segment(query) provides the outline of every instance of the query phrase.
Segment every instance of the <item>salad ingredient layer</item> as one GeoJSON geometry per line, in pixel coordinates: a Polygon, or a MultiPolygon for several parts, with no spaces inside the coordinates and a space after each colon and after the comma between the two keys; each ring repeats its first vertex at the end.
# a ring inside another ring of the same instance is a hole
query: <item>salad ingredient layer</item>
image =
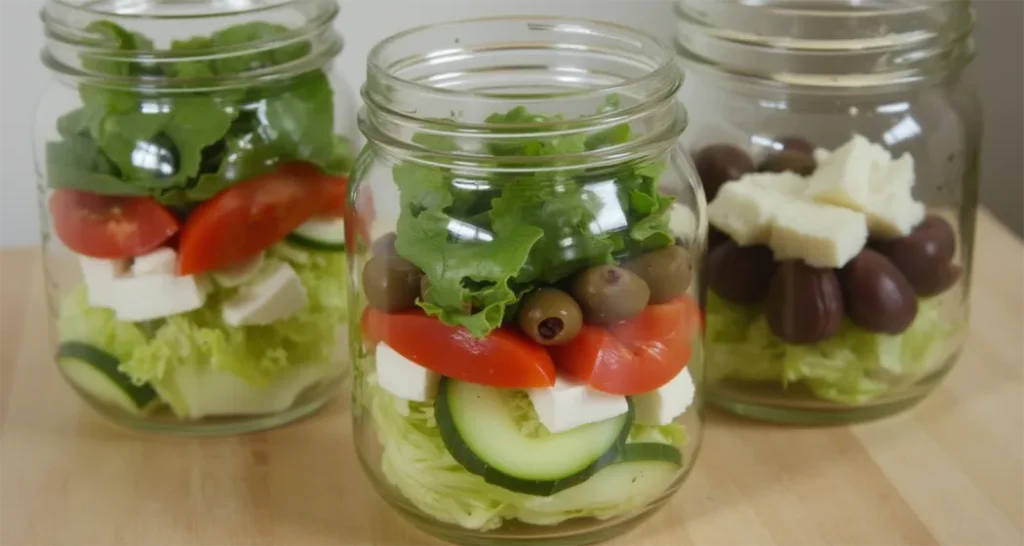
{"type": "MultiPolygon", "coordinates": [[[[378,239],[360,277],[368,305],[361,318],[369,403],[382,448],[382,470],[389,481],[414,505],[440,520],[475,529],[493,529],[509,518],[532,524],[553,524],[575,517],[625,516],[671,490],[683,467],[684,431],[673,422],[689,409],[696,390],[687,366],[699,337],[701,311],[688,293],[693,277],[691,256],[671,229],[674,201],[658,192],[659,164],[622,164],[602,172],[596,169],[507,174],[498,169],[470,186],[449,169],[406,161],[392,169],[403,207],[395,232],[378,239]]],[[[504,156],[568,154],[619,144],[631,138],[628,124],[593,135],[505,141],[488,145],[498,168],[504,156]]],[[[487,118],[492,125],[557,120],[517,109],[487,118]]]]}
{"type": "Polygon", "coordinates": [[[780,139],[780,150],[761,161],[756,172],[748,169],[750,158],[736,159],[743,151],[728,145],[714,145],[697,154],[717,193],[708,208],[709,220],[720,235],[708,256],[707,269],[712,297],[709,301],[709,342],[715,345],[713,364],[727,377],[763,381],[806,382],[817,396],[841,402],[858,403],[884,393],[908,374],[922,373],[937,363],[922,360],[935,354],[918,346],[926,341],[941,346],[950,330],[937,320],[938,312],[931,303],[925,317],[926,300],[951,288],[959,277],[960,267],[952,263],[956,247],[954,229],[940,216],[925,214],[924,205],[913,199],[914,160],[908,153],[894,159],[884,148],[856,135],[834,151],[815,149],[806,140],[793,137],[780,139]],[[724,178],[728,172],[745,172],[733,181],[724,178]],[[723,317],[740,322],[734,328],[722,322],[723,317]],[[744,308],[754,314],[745,317],[737,309],[744,308]],[[888,374],[872,374],[876,368],[884,368],[888,374]],[[768,344],[761,335],[769,334],[774,341],[768,344]],[[754,346],[766,352],[757,357],[754,346]],[[873,354],[877,345],[882,356],[873,354]],[[715,162],[732,162],[731,167],[715,162]]]}
{"type": "MultiPolygon", "coordinates": [[[[347,298],[337,276],[345,274],[344,257],[341,253],[300,254],[302,261],[292,260],[293,249],[272,248],[267,253],[265,264],[252,280],[236,288],[217,287],[209,292],[203,305],[193,310],[154,319],[133,322],[117,318],[119,312],[89,303],[92,292],[86,284],[77,286],[61,305],[59,328],[62,346],[71,343],[83,344],[110,355],[114,362],[79,357],[78,361],[94,367],[103,381],[76,382],[80,375],[63,368],[71,380],[85,392],[108,401],[105,389],[124,390],[125,385],[154,390],[176,415],[190,419],[213,415],[232,415],[270,413],[291,405],[306,387],[338,376],[343,370],[337,355],[343,333],[337,325],[346,318],[347,298]],[[266,325],[235,327],[228,324],[225,316],[228,303],[256,287],[282,266],[295,272],[309,301],[303,308],[266,325]]],[[[162,292],[149,292],[139,297],[149,309],[176,301],[164,298],[162,292]]],[[[146,405],[135,407],[139,411],[153,409],[146,405]]]]}
{"type": "MultiPolygon", "coordinates": [[[[336,351],[346,313],[343,215],[352,150],[346,139],[334,134],[334,95],[325,72],[317,71],[245,88],[176,88],[165,93],[82,84],[79,89],[82,106],[57,120],[59,139],[46,145],[48,201],[54,236],[77,255],[84,279],[60,305],[58,361],[69,380],[96,401],[135,413],[147,413],[164,404],[182,419],[281,412],[296,403],[304,391],[341,373],[336,351]]],[[[87,70],[116,77],[141,76],[175,78],[184,85],[271,67],[296,60],[308,52],[309,43],[259,48],[288,32],[286,27],[253,22],[172,44],[159,52],[151,40],[106,21],[97,21],[86,29],[98,50],[121,52],[126,60],[90,53],[82,58],[87,70]],[[130,59],[141,52],[172,54],[180,61],[148,65],[130,59]],[[216,47],[252,47],[254,54],[211,59],[208,51],[216,47]]]]}

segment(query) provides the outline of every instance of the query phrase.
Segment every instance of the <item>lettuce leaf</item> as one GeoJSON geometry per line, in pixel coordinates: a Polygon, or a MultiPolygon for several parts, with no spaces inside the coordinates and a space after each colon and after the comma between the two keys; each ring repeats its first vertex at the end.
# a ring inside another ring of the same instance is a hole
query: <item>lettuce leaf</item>
{"type": "MultiPolygon", "coordinates": [[[[530,124],[560,122],[562,117],[531,113],[522,106],[487,117],[488,131],[510,137],[490,140],[483,151],[491,156],[492,170],[484,175],[466,175],[442,155],[430,158],[431,164],[405,160],[392,167],[393,178],[399,190],[401,210],[397,228],[396,252],[423,270],[431,285],[419,307],[447,324],[465,327],[474,337],[482,337],[511,317],[522,294],[539,285],[558,282],[585,267],[614,262],[618,257],[673,244],[668,225],[668,211],[673,199],[660,193],[656,187],[664,166],[654,161],[627,162],[598,170],[583,166],[557,170],[538,169],[533,172],[503,170],[514,158],[563,158],[600,148],[619,146],[633,138],[629,124],[620,124],[590,133],[568,131],[557,135],[532,136],[530,124]]],[[[456,151],[455,141],[432,134],[419,134],[413,139],[423,147],[440,152],[456,151]]],[[[618,108],[617,98],[612,97],[601,111],[618,108]]]]}
{"type": "Polygon", "coordinates": [[[264,268],[285,260],[296,271],[307,291],[310,304],[294,315],[268,325],[236,327],[225,324],[221,317],[221,304],[238,289],[218,289],[209,295],[205,306],[194,311],[144,323],[118,322],[111,310],[88,306],[86,288],[83,284],[75,288],[62,304],[59,324],[61,340],[77,340],[91,344],[116,356],[121,361],[120,370],[138,384],[150,383],[181,416],[190,414],[175,378],[176,371],[186,367],[228,372],[254,387],[271,386],[280,377],[299,365],[331,366],[338,363],[339,342],[346,317],[347,301],[345,290],[347,275],[344,253],[307,252],[288,247],[270,249],[264,268]]]}
{"type": "MultiPolygon", "coordinates": [[[[382,448],[381,470],[388,481],[419,509],[440,521],[483,531],[499,528],[505,520],[518,519],[537,525],[554,525],[575,517],[610,518],[627,514],[636,508],[625,498],[621,506],[590,510],[565,511],[549,507],[544,498],[508,490],[486,482],[481,477],[471,473],[454,460],[446,448],[438,430],[432,403],[409,402],[393,396],[379,387],[373,372],[369,372],[365,380],[367,400],[382,448]]],[[[675,445],[681,449],[687,441],[684,428],[676,423],[664,426],[633,426],[629,441],[657,442],[675,445]]],[[[524,434],[541,435],[549,433],[538,421],[528,397],[524,394],[510,401],[509,409],[524,434]]],[[[363,366],[372,367],[371,362],[364,362],[363,366]]]]}
{"type": "Polygon", "coordinates": [[[863,404],[927,374],[944,361],[943,350],[951,346],[949,339],[963,333],[964,325],[952,322],[940,314],[939,302],[934,299],[921,299],[918,303],[918,315],[908,330],[896,336],[870,333],[845,320],[838,334],[823,342],[803,346],[784,343],[773,335],[760,308],[735,305],[709,291],[706,318],[707,373],[711,382],[728,379],[757,382],[775,382],[787,389],[804,384],[816,397],[843,404],[863,404]]]}

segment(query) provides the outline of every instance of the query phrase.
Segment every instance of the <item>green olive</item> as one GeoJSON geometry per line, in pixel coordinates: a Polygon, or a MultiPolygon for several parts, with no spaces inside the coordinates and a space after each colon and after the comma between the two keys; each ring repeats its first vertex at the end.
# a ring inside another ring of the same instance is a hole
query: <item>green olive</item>
{"type": "Polygon", "coordinates": [[[541,345],[562,345],[573,339],[579,332],[582,325],[582,311],[576,301],[566,292],[553,288],[540,288],[530,293],[522,302],[518,315],[519,325],[526,334],[541,345]]]}
{"type": "Polygon", "coordinates": [[[599,324],[608,324],[627,319],[641,312],[648,304],[651,294],[650,289],[641,277],[622,267],[607,265],[589,267],[577,274],[572,283],[571,292],[583,311],[584,317],[588,322],[599,324]]]}
{"type": "Polygon", "coordinates": [[[396,255],[381,254],[373,257],[365,265],[362,274],[362,281],[365,294],[369,305],[384,312],[396,312],[413,307],[420,292],[420,284],[423,273],[410,262],[396,255]]]}
{"type": "Polygon", "coordinates": [[[691,282],[693,274],[693,264],[689,252],[682,247],[673,245],[641,255],[624,264],[626,268],[635,273],[645,281],[650,290],[650,303],[663,303],[671,300],[685,293],[691,282]]]}

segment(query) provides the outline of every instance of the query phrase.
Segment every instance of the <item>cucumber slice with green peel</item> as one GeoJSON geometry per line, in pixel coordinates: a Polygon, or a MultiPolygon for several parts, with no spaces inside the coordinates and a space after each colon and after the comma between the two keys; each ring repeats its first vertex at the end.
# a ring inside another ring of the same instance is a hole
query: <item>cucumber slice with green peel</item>
{"type": "Polygon", "coordinates": [[[618,508],[635,509],[641,508],[665,493],[678,477],[682,468],[682,454],[674,446],[657,443],[630,443],[623,447],[616,462],[602,469],[585,482],[547,497],[531,501],[525,508],[534,513],[559,513],[577,511],[587,512],[618,508]]]}
{"type": "Polygon", "coordinates": [[[340,219],[313,219],[304,223],[285,238],[294,244],[315,250],[328,251],[345,251],[345,236],[344,221],[340,219]]]}
{"type": "Polygon", "coordinates": [[[530,436],[523,433],[510,413],[507,398],[512,391],[443,378],[435,403],[435,414],[442,440],[452,456],[470,472],[481,476],[488,482],[509,490],[540,496],[551,495],[585,481],[602,468],[614,462],[629,433],[633,417],[632,402],[625,414],[603,421],[587,424],[561,433],[538,436],[530,436]]]}
{"type": "Polygon", "coordinates": [[[119,362],[116,357],[103,350],[82,342],[74,341],[65,341],[58,347],[57,359],[65,376],[76,386],[99,401],[135,414],[144,414],[160,403],[155,391],[148,385],[135,385],[130,378],[118,370],[119,362]]]}

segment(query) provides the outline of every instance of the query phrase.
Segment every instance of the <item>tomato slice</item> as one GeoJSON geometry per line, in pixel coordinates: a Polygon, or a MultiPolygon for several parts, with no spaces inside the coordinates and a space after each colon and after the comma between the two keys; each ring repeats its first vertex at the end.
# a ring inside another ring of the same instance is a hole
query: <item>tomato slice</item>
{"type": "Polygon", "coordinates": [[[297,227],[324,209],[329,186],[314,166],[305,164],[286,164],[271,174],[238,183],[219,193],[211,199],[202,203],[190,214],[181,230],[179,249],[179,273],[183,275],[201,273],[226,267],[243,261],[281,240],[297,227]]]}
{"type": "Polygon", "coordinates": [[[652,391],[666,384],[680,373],[689,360],[692,352],[691,340],[700,328],[699,308],[691,298],[685,297],[662,304],[649,306],[638,316],[605,329],[594,325],[585,325],[577,336],[567,344],[547,348],[559,370],[599,391],[620,395],[636,395],[652,391]]]}
{"type": "Polygon", "coordinates": [[[151,198],[144,197],[107,196],[71,189],[60,189],[53,192],[48,204],[56,236],[70,249],[77,253],[94,258],[117,259],[138,256],[158,248],[179,230],[179,222],[171,212],[151,198]]]}
{"type": "Polygon", "coordinates": [[[609,330],[612,335],[628,345],[639,344],[645,342],[662,340],[673,335],[678,331],[686,339],[692,338],[701,328],[701,313],[697,302],[689,296],[682,296],[668,302],[649,305],[638,315],[628,320],[610,326],[609,330]]]}
{"type": "Polygon", "coordinates": [[[466,329],[447,325],[436,318],[413,312],[389,314],[369,307],[363,313],[361,325],[366,340],[372,344],[383,342],[406,358],[439,374],[463,381],[501,388],[521,389],[554,386],[555,370],[550,356],[545,349],[522,334],[510,329],[496,329],[482,339],[474,339],[466,329]]]}

